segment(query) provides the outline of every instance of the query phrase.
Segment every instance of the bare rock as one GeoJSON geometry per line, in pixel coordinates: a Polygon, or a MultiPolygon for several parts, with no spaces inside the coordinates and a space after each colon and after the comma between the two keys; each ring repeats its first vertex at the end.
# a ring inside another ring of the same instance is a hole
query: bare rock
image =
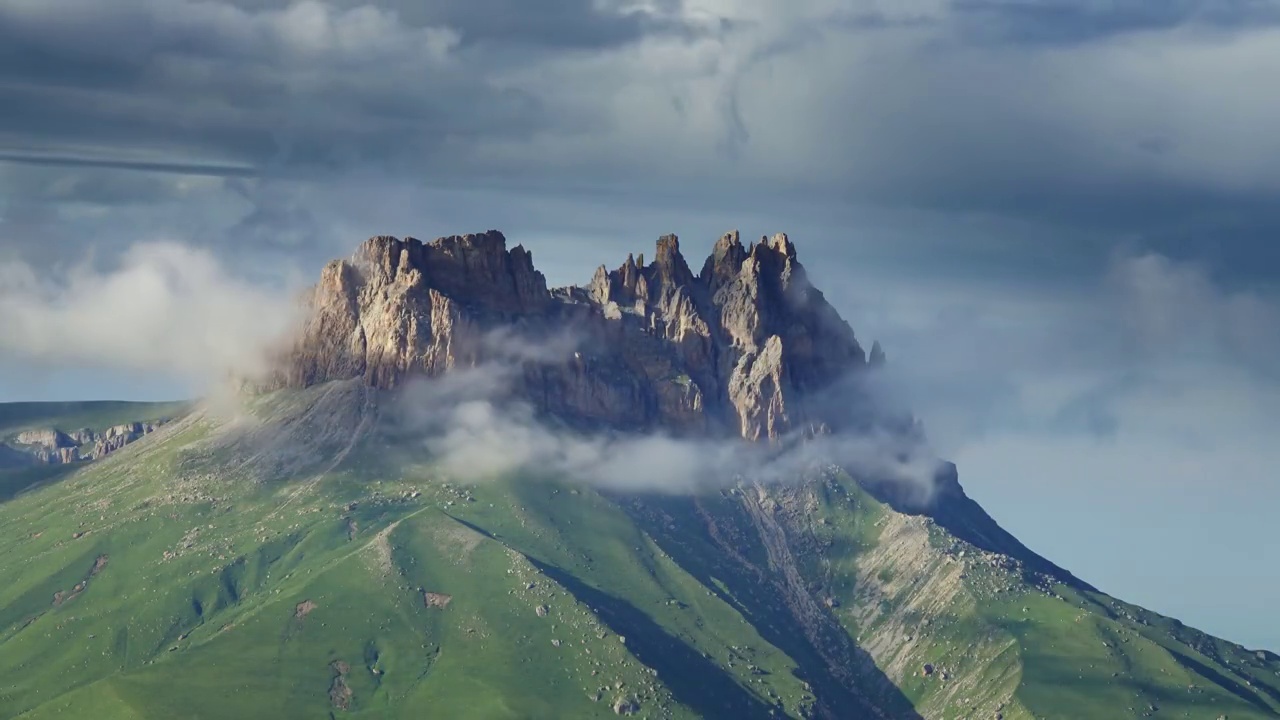
{"type": "Polygon", "coordinates": [[[141,422],[131,422],[110,427],[100,432],[87,428],[68,433],[55,429],[31,430],[20,433],[15,439],[15,444],[38,463],[51,464],[69,464],[89,460],[97,460],[155,431],[161,423],[141,422]]]}
{"type": "Polygon", "coordinates": [[[331,663],[330,667],[334,674],[329,691],[329,696],[332,707],[339,710],[350,710],[354,694],[346,680],[350,670],[349,663],[339,660],[331,663]]]}
{"type": "Polygon", "coordinates": [[[49,451],[55,451],[59,449],[75,447],[76,443],[66,434],[58,430],[50,428],[51,429],[30,430],[19,433],[16,438],[17,444],[37,447],[49,451]]]}
{"type": "Polygon", "coordinates": [[[98,435],[93,429],[85,428],[67,434],[77,446],[96,442],[98,435]]]}
{"type": "Polygon", "coordinates": [[[491,231],[482,234],[445,237],[427,243],[379,235],[366,241],[350,260],[330,262],[307,299],[311,310],[297,340],[281,357],[264,389],[310,386],[332,380],[360,378],[375,388],[394,388],[412,376],[433,376],[499,359],[519,367],[514,392],[538,411],[593,428],[603,424],[616,429],[663,429],[684,434],[736,435],[749,440],[773,439],[793,431],[827,428],[831,421],[818,399],[821,392],[867,366],[867,360],[851,329],[808,281],[793,242],[782,233],[744,248],[736,231],[721,237],[696,276],[683,256],[679,237],[665,234],[657,242],[652,262],[631,254],[615,271],[601,265],[587,286],[550,290],[523,247],[508,250],[502,233],[491,231]],[[545,338],[572,331],[573,347],[545,346],[545,338]],[[534,354],[511,350],[540,344],[534,354]]]}
{"type": "Polygon", "coordinates": [[[873,342],[873,344],[869,354],[868,362],[871,367],[879,367],[884,365],[886,358],[884,351],[878,340],[873,342]]]}
{"type": "Polygon", "coordinates": [[[450,604],[453,598],[451,595],[432,592],[424,592],[424,603],[426,607],[433,608],[444,609],[450,604]]]}

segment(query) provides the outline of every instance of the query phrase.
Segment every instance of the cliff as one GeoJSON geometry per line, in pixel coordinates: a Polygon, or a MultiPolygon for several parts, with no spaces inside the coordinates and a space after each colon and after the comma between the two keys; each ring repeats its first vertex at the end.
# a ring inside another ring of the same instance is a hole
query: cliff
{"type": "Polygon", "coordinates": [[[132,422],[111,426],[101,430],[85,429],[67,432],[54,428],[33,429],[20,432],[13,439],[13,447],[6,447],[9,464],[26,464],[30,462],[42,464],[69,464],[83,461],[100,459],[155,431],[162,422],[132,422]]]}
{"type": "Polygon", "coordinates": [[[437,376],[449,370],[515,358],[519,367],[516,391],[541,411],[572,422],[628,429],[662,428],[683,433],[732,434],[751,440],[772,439],[794,431],[817,432],[848,419],[819,401],[823,390],[848,382],[870,365],[851,328],[808,280],[793,243],[782,233],[744,246],[735,231],[720,238],[696,275],[684,258],[676,235],[660,237],[652,262],[630,257],[614,271],[601,266],[587,286],[550,289],[523,246],[509,249],[501,232],[445,237],[429,242],[381,236],[368,239],[350,259],[330,262],[307,299],[311,311],[296,343],[280,358],[266,389],[309,386],[331,380],[361,378],[375,388],[394,388],[413,376],[437,376]]]}

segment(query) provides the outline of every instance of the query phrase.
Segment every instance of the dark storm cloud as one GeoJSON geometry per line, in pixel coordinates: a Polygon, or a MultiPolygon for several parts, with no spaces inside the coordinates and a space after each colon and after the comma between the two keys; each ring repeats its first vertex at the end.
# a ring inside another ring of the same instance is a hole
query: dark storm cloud
{"type": "Polygon", "coordinates": [[[202,164],[158,161],[132,160],[125,158],[100,158],[89,156],[55,155],[45,155],[29,152],[16,152],[0,150],[0,162],[4,162],[42,166],[80,168],[98,168],[220,177],[250,177],[258,174],[258,170],[254,167],[213,164],[202,164]]]}
{"type": "MultiPolygon", "coordinates": [[[[762,0],[622,5],[585,0],[383,3],[247,0],[202,3],[152,0],[9,0],[0,4],[0,160],[60,167],[66,174],[106,168],[216,177],[262,176],[273,195],[249,199],[234,182],[200,186],[242,210],[218,229],[249,237],[343,207],[307,208],[307,181],[339,188],[378,184],[626,197],[637,205],[669,203],[691,208],[804,198],[816,204],[899,206],[1033,218],[1058,225],[1160,236],[1279,228],[1280,170],[1279,101],[1263,87],[1280,72],[1276,2],[1068,3],[1064,1],[931,0],[897,3],[762,0]]],[[[100,191],[86,198],[105,205],[110,199],[100,191]]]]}
{"type": "MultiPolygon", "coordinates": [[[[433,0],[427,3],[408,0],[392,0],[378,5],[394,11],[404,24],[415,27],[450,27],[460,32],[462,44],[519,45],[526,52],[531,48],[556,49],[604,49],[635,41],[649,34],[688,32],[688,28],[645,11],[623,12],[623,3],[588,0],[540,0],[536,2],[514,2],[510,0],[433,0]]],[[[291,0],[234,0],[235,5],[248,9],[280,9],[288,6],[291,0]]],[[[338,8],[351,9],[366,4],[363,0],[337,0],[331,4],[338,8]]],[[[672,10],[679,6],[679,1],[668,1],[657,5],[672,10]]]]}
{"type": "Polygon", "coordinates": [[[1167,30],[1191,24],[1214,29],[1236,29],[1280,22],[1280,7],[1272,0],[1113,0],[1103,3],[1074,0],[953,0],[952,6],[961,16],[964,29],[975,37],[990,40],[1042,44],[1089,42],[1135,32],[1167,30]]]}
{"type": "MultiPolygon", "coordinates": [[[[120,159],[117,164],[145,170],[173,169],[198,174],[228,174],[222,163],[321,173],[374,163],[391,164],[407,156],[423,161],[454,138],[501,137],[538,127],[545,120],[536,102],[515,89],[484,86],[484,57],[468,57],[457,30],[448,26],[407,26],[393,13],[367,6],[343,10],[312,2],[250,12],[229,4],[129,0],[107,4],[70,0],[0,4],[0,133],[18,150],[30,144],[80,146],[125,155],[138,150],[168,153],[172,159],[135,165],[120,159]]],[[[83,154],[54,152],[46,162],[73,162],[83,154]]],[[[86,166],[113,161],[85,158],[86,166]]]]}

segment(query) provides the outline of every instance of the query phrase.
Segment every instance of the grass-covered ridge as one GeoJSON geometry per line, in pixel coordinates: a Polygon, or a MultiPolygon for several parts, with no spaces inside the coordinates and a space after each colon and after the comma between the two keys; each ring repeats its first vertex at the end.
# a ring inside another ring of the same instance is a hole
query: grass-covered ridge
{"type": "Polygon", "coordinates": [[[1131,718],[1158,706],[1155,717],[1272,718],[1280,708],[1280,663],[1099,594],[1052,581],[956,538],[930,519],[896,513],[843,474],[830,472],[790,489],[739,488],[697,497],[614,495],[565,484],[504,477],[470,486],[440,475],[412,444],[388,444],[377,430],[376,404],[363,392],[337,385],[258,399],[250,418],[229,421],[200,410],[107,457],[0,503],[0,717],[51,718],[435,717],[475,718],[704,717],[874,717],[873,706],[885,717],[1131,718]]]}

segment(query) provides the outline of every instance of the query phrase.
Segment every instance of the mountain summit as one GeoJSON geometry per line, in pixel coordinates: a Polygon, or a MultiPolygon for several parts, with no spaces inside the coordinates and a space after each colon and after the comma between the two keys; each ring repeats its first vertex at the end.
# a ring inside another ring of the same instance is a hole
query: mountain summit
{"type": "Polygon", "coordinates": [[[502,233],[447,236],[430,242],[381,236],[366,241],[352,259],[330,262],[310,298],[310,319],[298,343],[273,380],[272,387],[304,387],[333,380],[359,378],[375,388],[392,388],[414,375],[437,376],[455,368],[476,366],[505,351],[491,340],[495,332],[515,334],[530,344],[568,336],[572,341],[525,364],[518,391],[543,411],[571,421],[616,428],[655,429],[714,435],[730,434],[752,440],[775,439],[792,432],[821,430],[842,419],[813,399],[868,367],[866,357],[851,328],[808,281],[793,244],[782,233],[745,247],[734,232],[721,238],[697,275],[689,268],[675,234],[659,238],[652,263],[631,256],[615,271],[601,266],[588,286],[550,289],[523,246],[508,249],[502,233]]]}
{"type": "Polygon", "coordinates": [[[19,456],[36,441],[143,419],[170,419],[102,457],[65,464],[0,464],[0,718],[438,718],[525,720],[634,716],[650,718],[1112,720],[1142,717],[1264,719],[1280,717],[1280,657],[1231,643],[1104,594],[1026,548],[963,493],[955,466],[931,462],[927,502],[903,493],[904,482],[884,472],[923,439],[915,421],[883,411],[867,390],[885,359],[878,344],[868,352],[806,277],[793,244],[783,234],[744,246],[735,233],[723,236],[695,275],[674,235],[660,238],[651,263],[636,257],[578,287],[549,289],[527,251],[492,232],[431,241],[375,236],[347,260],[330,263],[307,299],[306,323],[276,357],[273,372],[227,413],[226,401],[179,408],[84,403],[0,406],[0,449],[19,456]],[[713,482],[656,482],[672,475],[713,476],[713,482]]]}

